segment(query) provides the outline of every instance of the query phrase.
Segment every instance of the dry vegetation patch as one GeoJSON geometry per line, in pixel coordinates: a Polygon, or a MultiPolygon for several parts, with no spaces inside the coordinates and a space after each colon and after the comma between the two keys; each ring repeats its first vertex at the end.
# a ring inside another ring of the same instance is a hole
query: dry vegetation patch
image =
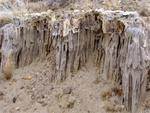
{"type": "Polygon", "coordinates": [[[49,6],[41,2],[29,2],[26,7],[28,7],[26,8],[30,11],[36,12],[40,12],[45,11],[49,9],[48,7],[49,6]]]}
{"type": "Polygon", "coordinates": [[[122,105],[117,104],[117,105],[109,101],[106,101],[105,104],[104,108],[106,111],[107,112],[115,113],[122,112],[124,110],[124,106],[122,105]]]}
{"type": "Polygon", "coordinates": [[[109,88],[106,89],[101,92],[101,96],[102,100],[106,100],[110,98],[111,96],[112,98],[112,90],[109,88]]]}
{"type": "Polygon", "coordinates": [[[145,109],[150,109],[150,97],[146,99],[143,105],[145,109]]]}
{"type": "Polygon", "coordinates": [[[12,52],[9,52],[8,56],[5,63],[3,68],[3,72],[5,79],[9,80],[10,79],[12,78],[13,74],[14,67],[12,57],[12,52]]]}
{"type": "Polygon", "coordinates": [[[121,100],[120,100],[123,95],[123,92],[121,88],[119,87],[121,86],[114,85],[110,85],[109,87],[104,89],[101,93],[101,97],[104,102],[104,104],[103,108],[104,108],[106,112],[116,113],[121,112],[124,110],[124,106],[121,104],[121,100]]]}
{"type": "Polygon", "coordinates": [[[113,96],[118,96],[119,97],[123,95],[123,93],[122,89],[118,86],[112,86],[114,87],[110,87],[105,89],[101,92],[101,98],[104,100],[106,100],[112,97],[113,96]]]}
{"type": "Polygon", "coordinates": [[[0,15],[0,26],[3,26],[4,25],[12,22],[11,18],[7,15],[0,15]]]}

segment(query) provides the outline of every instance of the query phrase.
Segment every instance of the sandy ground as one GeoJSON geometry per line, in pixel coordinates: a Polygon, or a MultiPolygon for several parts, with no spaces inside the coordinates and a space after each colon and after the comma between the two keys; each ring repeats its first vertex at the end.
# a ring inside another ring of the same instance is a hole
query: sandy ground
{"type": "MultiPolygon", "coordinates": [[[[64,82],[60,83],[56,82],[52,82],[51,80],[54,73],[51,65],[46,62],[42,62],[44,63],[34,63],[29,66],[15,70],[13,78],[9,81],[4,80],[1,74],[0,83],[0,113],[107,113],[105,107],[106,102],[102,99],[101,94],[104,90],[110,87],[111,87],[112,83],[108,81],[106,81],[101,77],[100,76],[98,80],[97,78],[99,74],[96,67],[92,63],[88,63],[87,66],[84,67],[76,73],[74,73],[67,77],[67,78],[64,82]]],[[[125,113],[122,111],[118,111],[118,112],[125,113]]],[[[148,112],[144,112],[146,113],[150,113],[149,110],[148,112]]],[[[112,112],[117,113],[117,111],[112,112]]],[[[113,100],[115,99],[113,96],[113,100]]]]}
{"type": "Polygon", "coordinates": [[[1,75],[0,82],[0,113],[105,113],[103,106],[104,102],[101,99],[100,93],[107,83],[107,82],[102,80],[100,81],[95,81],[97,77],[98,73],[95,66],[91,65],[88,69],[85,67],[83,68],[78,72],[68,77],[65,81],[61,83],[51,82],[52,73],[51,71],[51,67],[49,66],[45,63],[36,63],[24,68],[21,68],[15,71],[12,80],[8,81],[4,80],[1,75]]]}

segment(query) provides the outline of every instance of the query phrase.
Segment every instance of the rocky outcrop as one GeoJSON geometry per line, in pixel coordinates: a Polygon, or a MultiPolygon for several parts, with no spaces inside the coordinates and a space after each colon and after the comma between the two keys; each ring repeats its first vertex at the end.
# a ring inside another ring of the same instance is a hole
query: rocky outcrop
{"type": "Polygon", "coordinates": [[[107,79],[113,80],[122,85],[124,96],[123,102],[128,110],[135,113],[145,93],[146,89],[146,84],[149,66],[149,57],[150,59],[148,41],[149,43],[148,31],[145,24],[136,12],[109,11],[105,11],[101,9],[100,10],[90,11],[81,11],[76,10],[71,12],[65,12],[63,16],[56,15],[51,12],[47,12],[39,14],[38,13],[34,14],[27,15],[23,18],[15,18],[13,24],[9,24],[3,27],[0,32],[1,58],[1,66],[2,72],[5,64],[8,59],[8,54],[10,50],[13,57],[13,65],[17,68],[23,66],[28,65],[37,59],[41,59],[45,58],[49,54],[54,54],[50,52],[55,49],[56,57],[56,75],[55,79],[59,81],[65,80],[65,79],[69,73],[79,70],[81,67],[85,66],[87,62],[91,59],[99,66],[100,76],[104,76],[106,80],[107,79]]]}

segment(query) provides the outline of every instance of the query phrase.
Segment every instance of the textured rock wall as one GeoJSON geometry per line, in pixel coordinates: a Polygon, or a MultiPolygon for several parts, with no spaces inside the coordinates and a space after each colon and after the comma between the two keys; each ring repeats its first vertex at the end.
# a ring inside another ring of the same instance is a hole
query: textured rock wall
{"type": "Polygon", "coordinates": [[[106,80],[108,79],[113,80],[121,84],[123,88],[124,96],[123,102],[128,110],[135,113],[145,93],[146,89],[146,84],[149,66],[149,48],[148,43],[149,41],[148,32],[144,23],[137,13],[133,12],[109,11],[98,10],[96,11],[82,12],[76,11],[72,12],[61,17],[57,17],[57,18],[45,13],[41,14],[29,15],[30,18],[19,19],[15,19],[14,24],[9,24],[0,29],[1,61],[1,66],[2,72],[5,64],[9,57],[10,53],[12,54],[13,58],[13,63],[15,67],[19,67],[23,66],[28,65],[38,58],[43,59],[49,54],[51,54],[51,50],[55,50],[56,54],[56,80],[60,81],[64,80],[70,72],[77,71],[87,63],[90,58],[99,66],[100,72],[100,76],[104,76],[106,80]]]}

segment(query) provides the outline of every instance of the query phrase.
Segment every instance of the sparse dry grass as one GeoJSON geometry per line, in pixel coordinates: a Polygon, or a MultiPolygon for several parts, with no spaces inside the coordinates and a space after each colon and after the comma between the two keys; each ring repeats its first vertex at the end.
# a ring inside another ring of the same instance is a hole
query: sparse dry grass
{"type": "Polygon", "coordinates": [[[108,7],[106,8],[114,8],[118,9],[120,5],[120,4],[119,0],[104,0],[104,4],[108,7]]]}
{"type": "Polygon", "coordinates": [[[104,100],[106,100],[112,97],[113,96],[119,96],[119,97],[123,95],[123,92],[121,88],[117,86],[113,86],[113,87],[105,89],[105,90],[101,92],[101,98],[104,100]]]}
{"type": "Polygon", "coordinates": [[[123,92],[121,88],[119,86],[112,83],[111,86],[109,83],[109,87],[105,88],[101,93],[101,97],[104,102],[104,108],[107,113],[112,112],[110,113],[115,113],[122,112],[124,110],[124,106],[122,105],[121,104],[120,98],[123,94],[123,92]]]}
{"type": "Polygon", "coordinates": [[[144,107],[145,109],[149,109],[150,107],[150,97],[147,99],[146,99],[144,103],[144,107]]]}
{"type": "Polygon", "coordinates": [[[105,103],[104,109],[107,111],[105,112],[108,112],[114,113],[121,112],[124,110],[124,106],[122,105],[117,105],[111,102],[108,101],[106,102],[105,103]]]}
{"type": "Polygon", "coordinates": [[[4,4],[9,2],[14,3],[16,1],[14,0],[0,0],[0,4],[4,4]]]}
{"type": "Polygon", "coordinates": [[[0,15],[0,26],[10,23],[11,23],[11,18],[7,15],[0,15]]]}
{"type": "Polygon", "coordinates": [[[122,96],[123,95],[123,91],[120,87],[116,86],[112,88],[112,92],[117,96],[122,96]]]}
{"type": "Polygon", "coordinates": [[[108,89],[105,89],[105,90],[101,92],[101,98],[104,100],[106,100],[110,98],[111,96],[112,98],[112,91],[109,87],[108,89]]]}
{"type": "Polygon", "coordinates": [[[23,10],[17,10],[13,11],[13,16],[24,16],[22,15],[27,14],[27,10],[25,9],[21,9],[23,10]]]}
{"type": "Polygon", "coordinates": [[[108,102],[105,102],[105,104],[104,109],[108,112],[115,112],[115,105],[110,102],[106,101],[108,102]]]}
{"type": "Polygon", "coordinates": [[[0,4],[2,4],[8,2],[10,0],[0,0],[0,4]]]}
{"type": "Polygon", "coordinates": [[[7,61],[4,67],[3,71],[5,79],[9,80],[10,79],[12,78],[12,71],[13,73],[12,64],[8,61],[7,61]]]}
{"type": "Polygon", "coordinates": [[[5,24],[10,23],[11,19],[10,20],[10,16],[11,18],[15,16],[21,16],[27,12],[25,4],[24,6],[20,6],[16,5],[18,3],[14,3],[17,1],[15,0],[0,0],[0,5],[1,5],[5,7],[4,10],[6,8],[9,10],[5,11],[6,10],[3,11],[2,9],[2,13],[0,10],[0,24],[1,24],[5,23],[3,24],[7,23],[5,24]]]}
{"type": "Polygon", "coordinates": [[[11,51],[8,55],[8,57],[5,63],[3,68],[3,72],[5,79],[9,80],[10,79],[12,78],[13,74],[13,70],[14,68],[12,58],[12,53],[11,51]]]}
{"type": "Polygon", "coordinates": [[[140,12],[139,10],[140,15],[144,17],[146,17],[150,16],[150,10],[145,8],[143,8],[140,12]]]}
{"type": "Polygon", "coordinates": [[[43,2],[30,2],[27,4],[27,8],[29,11],[40,12],[45,11],[49,9],[47,5],[42,3],[43,2]]]}

